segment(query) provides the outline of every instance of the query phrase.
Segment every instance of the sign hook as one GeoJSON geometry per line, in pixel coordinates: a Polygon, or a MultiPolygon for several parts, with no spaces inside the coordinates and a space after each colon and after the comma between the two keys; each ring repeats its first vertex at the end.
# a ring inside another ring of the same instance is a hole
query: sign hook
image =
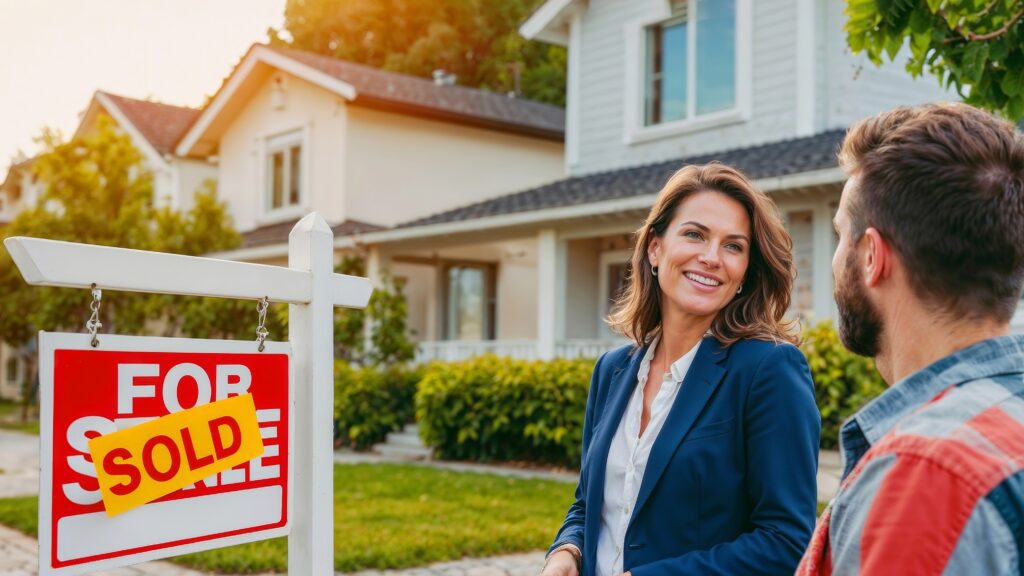
{"type": "Polygon", "coordinates": [[[269,330],[265,327],[265,323],[268,307],[269,299],[266,295],[262,299],[257,302],[258,324],[256,331],[258,347],[258,352],[263,352],[265,348],[264,342],[269,334],[269,330]]]}
{"type": "Polygon", "coordinates": [[[92,347],[98,347],[99,341],[97,334],[98,330],[103,327],[99,317],[99,311],[101,304],[102,292],[94,282],[91,286],[92,303],[90,303],[91,315],[89,319],[86,323],[86,328],[92,337],[90,342],[92,347]]]}

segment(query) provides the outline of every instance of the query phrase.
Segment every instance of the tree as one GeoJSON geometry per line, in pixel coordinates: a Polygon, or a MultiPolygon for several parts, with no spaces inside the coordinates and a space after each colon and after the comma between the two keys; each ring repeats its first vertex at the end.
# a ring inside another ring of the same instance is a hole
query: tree
{"type": "MultiPolygon", "coordinates": [[[[44,150],[32,167],[45,188],[36,206],[24,210],[4,230],[4,236],[29,236],[102,245],[194,255],[233,248],[240,243],[240,237],[231,225],[224,205],[217,201],[212,183],[196,195],[195,206],[186,213],[154,207],[152,177],[142,162],[143,158],[127,136],[118,131],[112,120],[104,117],[99,120],[96,132],[64,142],[55,132],[45,130],[41,138],[44,150]]],[[[34,334],[37,329],[81,331],[89,315],[90,293],[85,290],[28,286],[5,250],[0,250],[0,289],[5,296],[0,301],[0,340],[13,344],[26,343],[19,352],[26,362],[29,383],[35,380],[34,334]]],[[[149,320],[163,321],[171,333],[200,311],[180,308],[181,297],[117,292],[104,294],[100,312],[103,332],[144,333],[149,320]]],[[[248,316],[254,326],[255,311],[248,316]]]]}
{"type": "Polygon", "coordinates": [[[892,61],[904,45],[909,43],[910,57],[905,67],[915,78],[926,72],[934,74],[945,87],[955,86],[961,97],[968,103],[1000,113],[1013,120],[1024,119],[1024,4],[1018,0],[848,0],[846,13],[849,18],[846,27],[848,44],[854,53],[864,52],[873,63],[880,65],[885,57],[892,61]]]}
{"type": "Polygon", "coordinates": [[[516,73],[520,90],[525,97],[562,106],[565,102],[566,57],[564,48],[526,40],[519,35],[518,27],[542,0],[287,0],[284,28],[269,31],[272,43],[286,45],[380,68],[430,78],[435,68],[457,74],[460,84],[504,93],[517,90],[516,73]]]}

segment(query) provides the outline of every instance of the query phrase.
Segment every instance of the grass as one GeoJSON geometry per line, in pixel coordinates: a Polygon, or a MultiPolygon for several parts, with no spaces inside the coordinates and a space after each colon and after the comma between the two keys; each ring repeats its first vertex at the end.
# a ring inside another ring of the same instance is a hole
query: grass
{"type": "Polygon", "coordinates": [[[32,417],[33,414],[37,414],[35,407],[30,407],[30,417],[28,421],[21,421],[22,405],[18,402],[13,402],[9,400],[0,400],[0,428],[38,435],[39,433],[39,422],[37,417],[32,417]]]}
{"type": "MultiPolygon", "coordinates": [[[[411,567],[465,557],[479,557],[546,548],[560,525],[572,497],[574,485],[561,482],[508,478],[491,475],[452,472],[410,465],[335,465],[335,570],[346,571],[411,567]]],[[[280,538],[172,558],[173,562],[201,570],[236,573],[287,571],[287,541],[280,538]]],[[[37,498],[0,498],[0,523],[34,536],[36,532],[37,498]]]]}
{"type": "MultiPolygon", "coordinates": [[[[545,548],[559,526],[572,496],[574,485],[558,482],[507,478],[490,475],[453,472],[408,465],[367,465],[335,465],[335,569],[346,572],[367,569],[405,568],[465,557],[479,557],[545,548]]],[[[171,558],[172,562],[201,570],[232,573],[287,572],[287,540],[279,538],[171,558]]],[[[0,522],[34,537],[37,533],[37,497],[0,498],[0,522]]],[[[818,503],[819,515],[826,503],[818,503]]]]}

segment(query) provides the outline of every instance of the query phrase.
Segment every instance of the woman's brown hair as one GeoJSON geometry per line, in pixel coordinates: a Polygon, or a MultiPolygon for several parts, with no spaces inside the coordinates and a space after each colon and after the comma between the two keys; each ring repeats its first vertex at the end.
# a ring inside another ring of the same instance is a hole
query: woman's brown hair
{"type": "Polygon", "coordinates": [[[792,241],[773,202],[738,170],[719,163],[685,166],[672,176],[660,192],[644,224],[636,231],[629,283],[616,302],[615,310],[607,320],[612,329],[631,339],[640,347],[646,344],[661,331],[661,291],[648,263],[647,248],[654,236],[663,237],[679,206],[685,199],[699,192],[711,191],[723,194],[739,202],[746,210],[753,232],[748,269],[740,292],[716,315],[709,332],[726,347],[741,339],[747,338],[798,343],[799,322],[783,320],[790,303],[795,270],[792,258],[792,241]]]}

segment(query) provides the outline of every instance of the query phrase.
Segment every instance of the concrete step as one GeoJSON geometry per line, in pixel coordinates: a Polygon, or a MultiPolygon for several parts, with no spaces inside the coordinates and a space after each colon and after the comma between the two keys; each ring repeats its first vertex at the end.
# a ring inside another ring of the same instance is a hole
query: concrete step
{"type": "Polygon", "coordinates": [[[410,460],[429,460],[432,456],[432,449],[421,446],[408,446],[383,443],[374,445],[373,451],[381,455],[386,457],[410,460]]]}
{"type": "Polygon", "coordinates": [[[417,447],[423,447],[423,444],[418,434],[413,434],[406,432],[394,432],[387,434],[386,443],[390,445],[395,445],[417,447]]]}
{"type": "Polygon", "coordinates": [[[408,434],[419,436],[419,427],[415,422],[410,424],[406,424],[403,428],[403,433],[408,434]]]}

